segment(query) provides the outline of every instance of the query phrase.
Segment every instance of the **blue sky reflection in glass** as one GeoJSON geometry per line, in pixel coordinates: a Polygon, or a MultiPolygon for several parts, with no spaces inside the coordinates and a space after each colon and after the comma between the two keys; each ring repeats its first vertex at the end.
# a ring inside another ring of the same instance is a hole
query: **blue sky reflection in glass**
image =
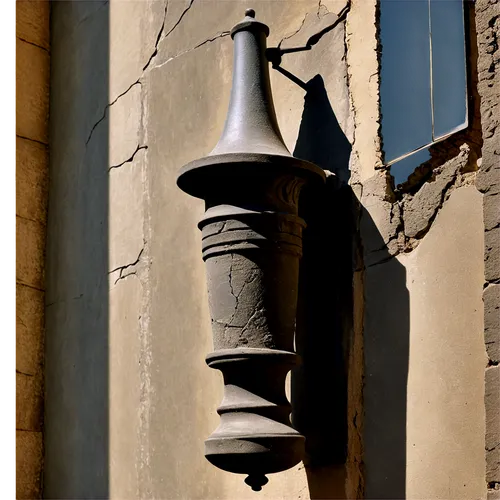
{"type": "Polygon", "coordinates": [[[381,71],[381,122],[384,158],[384,163],[390,165],[416,151],[467,127],[467,97],[464,11],[463,0],[381,0],[380,9],[381,71]]]}

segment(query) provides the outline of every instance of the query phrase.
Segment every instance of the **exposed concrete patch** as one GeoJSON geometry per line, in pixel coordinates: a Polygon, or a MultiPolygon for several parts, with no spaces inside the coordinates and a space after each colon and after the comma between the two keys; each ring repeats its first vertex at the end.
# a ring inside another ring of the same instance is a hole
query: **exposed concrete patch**
{"type": "Polygon", "coordinates": [[[362,189],[361,202],[366,212],[361,218],[366,266],[374,265],[400,253],[408,253],[414,249],[429,231],[438,213],[455,190],[473,185],[476,177],[477,166],[468,144],[464,143],[460,148],[458,155],[433,170],[431,176],[417,184],[412,192],[394,192],[390,175],[387,171],[381,169],[363,183],[362,189]]]}
{"type": "Polygon", "coordinates": [[[446,192],[455,180],[459,172],[464,169],[468,162],[470,148],[465,144],[459,156],[448,161],[441,167],[435,170],[431,181],[424,184],[417,192],[414,196],[409,195],[404,201],[404,231],[406,236],[412,238],[418,238],[427,231],[439,209],[442,205],[444,201],[446,192]]]}
{"type": "Polygon", "coordinates": [[[391,255],[397,254],[399,250],[397,238],[402,226],[400,208],[391,190],[387,173],[380,170],[363,184],[361,203],[365,211],[361,215],[360,229],[363,236],[363,245],[365,256],[364,266],[371,266],[387,258],[387,251],[391,255]]]}
{"type": "MultiPolygon", "coordinates": [[[[477,178],[476,185],[479,190],[485,194],[491,195],[500,193],[500,163],[497,159],[496,163],[492,163],[488,165],[484,164],[479,173],[477,178]]],[[[500,157],[500,146],[499,149],[494,151],[497,158],[500,157]]]]}

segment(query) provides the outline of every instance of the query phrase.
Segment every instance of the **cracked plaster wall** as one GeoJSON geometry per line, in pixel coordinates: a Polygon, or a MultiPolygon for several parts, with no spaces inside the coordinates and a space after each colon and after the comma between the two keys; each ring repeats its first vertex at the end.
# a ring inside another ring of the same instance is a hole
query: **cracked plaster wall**
{"type": "MultiPolygon", "coordinates": [[[[52,18],[54,50],[52,72],[51,131],[52,150],[49,218],[46,371],[47,395],[46,413],[47,427],[45,495],[51,498],[85,497],[142,498],[248,498],[254,496],[240,477],[217,470],[204,457],[204,440],[219,425],[216,410],[221,401],[223,386],[220,374],[204,365],[204,356],[213,349],[198,221],[203,212],[203,204],[181,192],[174,183],[180,166],[211,151],[220,136],[227,110],[232,74],[232,43],[227,31],[244,16],[245,2],[201,0],[137,1],[133,2],[56,2],[52,18]]],[[[346,83],[344,22],[322,37],[314,51],[285,58],[284,66],[306,82],[321,73],[335,116],[347,137],[353,137],[346,83]]],[[[303,34],[327,27],[347,5],[344,0],[286,2],[254,2],[258,18],[271,25],[268,46],[300,43],[303,34]]],[[[293,152],[304,106],[304,91],[280,75],[272,71],[272,83],[278,118],[286,143],[293,152]]],[[[310,490],[303,464],[273,477],[260,495],[269,498],[310,498],[310,490]]],[[[330,495],[344,495],[343,471],[324,477],[330,495]]]]}
{"type": "MultiPolygon", "coordinates": [[[[203,357],[213,349],[198,221],[203,211],[202,203],[181,193],[174,184],[178,167],[209,152],[218,140],[226,114],[231,82],[232,48],[228,31],[248,6],[241,2],[203,0],[134,2],[57,2],[53,14],[52,142],[47,314],[47,432],[45,493],[48,497],[105,496],[124,498],[246,498],[252,495],[240,478],[213,468],[203,457],[203,441],[218,424],[216,409],[223,393],[220,375],[204,366],[203,357]]],[[[382,168],[379,131],[377,16],[376,0],[352,0],[346,20],[324,36],[313,51],[284,57],[283,66],[306,82],[320,73],[339,126],[352,145],[350,186],[357,197],[361,254],[355,259],[353,336],[349,354],[348,454],[346,471],[326,473],[330,497],[345,494],[350,498],[484,498],[484,354],[481,295],[483,282],[481,196],[473,187],[482,156],[474,134],[462,136],[433,155],[434,162],[401,191],[395,191],[388,173],[382,168]]],[[[296,46],[346,7],[344,0],[288,2],[254,2],[258,18],[271,25],[270,45],[296,46]]],[[[293,152],[304,108],[303,91],[281,75],[271,72],[275,105],[284,140],[293,152]]],[[[301,466],[273,477],[261,494],[269,498],[319,498],[309,473],[301,466]]],[[[490,172],[483,149],[482,170],[490,172]]]]}
{"type": "MultiPolygon", "coordinates": [[[[483,402],[485,354],[483,335],[483,306],[481,298],[484,278],[482,197],[476,190],[482,160],[478,96],[474,91],[476,83],[475,25],[471,22],[470,47],[471,125],[467,131],[431,148],[431,161],[417,170],[408,183],[396,190],[381,161],[379,94],[377,27],[377,1],[353,1],[347,23],[348,63],[352,110],[355,124],[351,181],[360,204],[359,227],[363,258],[357,274],[364,299],[361,328],[364,340],[364,397],[363,447],[364,493],[366,498],[465,499],[486,497],[484,450],[485,415],[483,402]],[[361,22],[364,36],[359,37],[361,22]]],[[[474,7],[468,7],[474,20],[474,7]]]]}

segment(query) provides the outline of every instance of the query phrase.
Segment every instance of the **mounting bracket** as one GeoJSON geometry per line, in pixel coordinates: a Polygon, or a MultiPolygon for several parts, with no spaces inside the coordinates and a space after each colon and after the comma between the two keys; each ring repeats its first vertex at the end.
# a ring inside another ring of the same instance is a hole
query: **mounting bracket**
{"type": "Polygon", "coordinates": [[[268,61],[272,64],[272,68],[279,72],[306,91],[308,90],[308,83],[304,82],[287,70],[281,67],[282,57],[284,54],[307,51],[311,50],[313,46],[317,44],[323,35],[335,28],[344,19],[348,9],[344,9],[339,15],[335,22],[324,28],[309,38],[304,46],[300,47],[295,47],[282,49],[281,44],[283,40],[279,43],[277,47],[267,48],[265,54],[268,61]]]}

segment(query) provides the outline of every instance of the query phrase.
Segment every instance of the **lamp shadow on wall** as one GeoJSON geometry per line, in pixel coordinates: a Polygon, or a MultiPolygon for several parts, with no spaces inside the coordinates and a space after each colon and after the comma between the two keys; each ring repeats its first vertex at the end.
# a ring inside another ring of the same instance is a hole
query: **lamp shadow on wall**
{"type": "MultiPolygon", "coordinates": [[[[346,488],[346,463],[350,449],[348,420],[356,418],[354,409],[349,410],[348,382],[349,374],[348,358],[351,352],[351,363],[363,363],[362,354],[352,359],[354,307],[353,286],[354,272],[362,269],[357,227],[360,215],[365,233],[378,244],[375,248],[384,248],[383,238],[348,184],[350,176],[349,164],[351,147],[338,122],[329,100],[322,77],[317,75],[307,83],[308,89],[304,99],[304,108],[294,156],[311,161],[336,175],[328,175],[325,187],[304,188],[299,206],[304,207],[300,214],[308,224],[303,241],[303,257],[300,265],[299,292],[296,334],[296,349],[303,363],[292,374],[292,420],[294,425],[306,438],[306,457],[304,461],[311,499],[349,499],[353,486],[346,488]]],[[[392,258],[391,263],[379,267],[377,281],[370,277],[365,285],[364,297],[378,305],[376,323],[365,326],[365,406],[369,419],[364,425],[365,456],[371,466],[365,470],[366,498],[404,499],[406,476],[406,389],[409,347],[409,308],[405,268],[392,258]]],[[[380,256],[383,261],[390,258],[388,253],[380,256]]],[[[359,416],[353,426],[359,425],[359,416]]]]}

